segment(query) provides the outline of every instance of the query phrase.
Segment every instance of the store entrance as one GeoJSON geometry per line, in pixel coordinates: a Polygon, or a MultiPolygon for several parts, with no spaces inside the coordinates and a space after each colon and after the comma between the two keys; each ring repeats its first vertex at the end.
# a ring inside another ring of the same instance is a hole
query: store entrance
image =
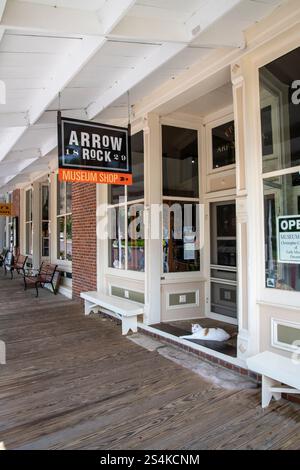
{"type": "Polygon", "coordinates": [[[237,269],[236,226],[236,208],[235,201],[227,201],[225,202],[216,202],[210,204],[210,233],[211,241],[210,274],[210,289],[211,317],[217,319],[233,324],[237,324],[237,269]]]}

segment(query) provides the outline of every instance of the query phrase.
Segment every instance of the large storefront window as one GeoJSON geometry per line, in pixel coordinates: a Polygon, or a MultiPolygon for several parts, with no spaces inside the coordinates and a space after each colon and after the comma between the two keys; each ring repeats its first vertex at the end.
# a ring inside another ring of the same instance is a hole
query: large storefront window
{"type": "Polygon", "coordinates": [[[199,230],[199,184],[198,161],[198,134],[196,130],[186,129],[169,126],[162,126],[163,193],[163,269],[165,273],[195,271],[200,271],[199,230]]]}
{"type": "Polygon", "coordinates": [[[72,187],[71,183],[59,182],[58,180],[57,185],[57,259],[61,260],[72,261],[72,187]]]}
{"type": "Polygon", "coordinates": [[[132,136],[131,141],[132,161],[133,183],[131,186],[121,186],[115,185],[109,186],[108,191],[110,231],[111,235],[109,242],[109,267],[119,269],[143,272],[145,255],[144,248],[144,224],[143,220],[144,204],[144,154],[143,131],[132,136]]]}
{"type": "Polygon", "coordinates": [[[300,90],[299,73],[300,47],[260,69],[262,142],[262,155],[264,179],[265,256],[266,263],[265,270],[265,279],[266,287],[292,291],[300,291],[300,90]]]}
{"type": "Polygon", "coordinates": [[[32,217],[32,189],[30,189],[26,191],[25,196],[25,201],[26,205],[25,210],[25,243],[26,255],[31,256],[33,252],[32,247],[32,232],[33,228],[32,217]]]}
{"type": "Polygon", "coordinates": [[[300,59],[300,47],[265,66],[260,69],[260,83],[262,139],[263,172],[269,172],[300,165],[300,71],[298,66],[300,59]]]}
{"type": "Polygon", "coordinates": [[[50,257],[50,245],[49,240],[50,242],[49,231],[49,186],[44,184],[41,187],[41,244],[41,257],[50,257]]]}
{"type": "Polygon", "coordinates": [[[276,288],[285,290],[300,291],[300,177],[299,172],[292,174],[264,179],[265,233],[266,271],[266,286],[270,288],[276,288]]]}

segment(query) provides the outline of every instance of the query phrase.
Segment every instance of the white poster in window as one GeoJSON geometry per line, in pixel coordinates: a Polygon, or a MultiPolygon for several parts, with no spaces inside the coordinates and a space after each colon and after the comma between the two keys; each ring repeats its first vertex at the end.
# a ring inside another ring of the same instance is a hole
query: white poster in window
{"type": "Polygon", "coordinates": [[[184,260],[194,260],[195,258],[195,235],[192,227],[189,226],[184,228],[184,260]]]}
{"type": "Polygon", "coordinates": [[[292,216],[283,216],[277,217],[277,258],[279,263],[300,264],[300,215],[294,215],[292,216]]]}

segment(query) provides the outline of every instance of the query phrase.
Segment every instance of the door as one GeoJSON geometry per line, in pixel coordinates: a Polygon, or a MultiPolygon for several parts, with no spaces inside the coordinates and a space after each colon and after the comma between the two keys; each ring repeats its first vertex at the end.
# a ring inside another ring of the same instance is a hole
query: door
{"type": "Polygon", "coordinates": [[[211,311],[212,317],[235,324],[237,324],[237,255],[236,232],[236,208],[235,201],[227,201],[223,202],[211,203],[210,208],[211,232],[211,250],[210,273],[210,289],[211,311]]]}

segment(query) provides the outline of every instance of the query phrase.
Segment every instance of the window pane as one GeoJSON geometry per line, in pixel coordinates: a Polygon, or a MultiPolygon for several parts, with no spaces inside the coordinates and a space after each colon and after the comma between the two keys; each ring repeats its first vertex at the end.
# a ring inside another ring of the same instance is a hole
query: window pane
{"type": "Polygon", "coordinates": [[[162,142],[163,164],[163,195],[177,197],[188,197],[195,198],[199,197],[198,176],[198,136],[197,131],[175,127],[167,126],[162,126],[162,142]]]}
{"type": "Polygon", "coordinates": [[[225,284],[215,282],[211,282],[211,308],[212,312],[234,318],[237,318],[237,291],[236,287],[225,284]]]}
{"type": "Polygon", "coordinates": [[[221,125],[212,129],[213,168],[214,169],[233,164],[235,163],[235,134],[234,121],[221,125]]]}
{"type": "Polygon", "coordinates": [[[108,185],[108,203],[112,205],[114,204],[118,204],[125,201],[125,186],[121,185],[108,185]]]}
{"type": "Polygon", "coordinates": [[[27,192],[26,190],[26,221],[32,221],[32,190],[28,190],[27,192]]]}
{"type": "Polygon", "coordinates": [[[28,255],[32,255],[33,251],[32,250],[32,223],[26,223],[26,254],[28,255]]]}
{"type": "Polygon", "coordinates": [[[119,207],[110,209],[109,214],[110,231],[109,248],[109,266],[113,268],[120,269],[125,269],[125,223],[126,225],[125,209],[124,207],[118,208],[119,207]]]}
{"type": "Polygon", "coordinates": [[[300,91],[299,75],[300,47],[283,56],[260,69],[260,100],[261,110],[262,144],[263,172],[268,172],[297,165],[300,165],[300,91]]]}
{"type": "Polygon", "coordinates": [[[134,204],[128,208],[128,247],[127,251],[128,261],[128,270],[138,271],[143,272],[144,270],[144,206],[141,204],[134,204]]]}
{"type": "Polygon", "coordinates": [[[300,221],[298,223],[300,211],[300,178],[299,173],[295,173],[274,178],[269,178],[264,181],[264,203],[265,229],[266,287],[287,290],[300,291],[300,221]]]}
{"type": "Polygon", "coordinates": [[[199,229],[199,216],[198,212],[199,206],[196,204],[189,204],[180,202],[164,201],[163,216],[163,258],[164,272],[175,272],[200,271],[199,229]]]}
{"type": "Polygon", "coordinates": [[[48,186],[41,185],[43,186],[41,187],[42,193],[42,220],[46,221],[49,220],[49,190],[48,186]]]}
{"type": "Polygon", "coordinates": [[[143,132],[139,132],[131,137],[132,168],[133,180],[133,184],[127,187],[127,196],[129,201],[141,199],[144,197],[144,149],[143,132]]]}
{"type": "Polygon", "coordinates": [[[72,183],[66,183],[66,213],[71,213],[72,211],[72,183]]]}
{"type": "Polygon", "coordinates": [[[65,243],[65,217],[59,217],[57,220],[57,235],[58,239],[57,244],[58,249],[57,258],[61,260],[65,260],[66,258],[66,253],[65,248],[66,250],[65,243]]]}
{"type": "Polygon", "coordinates": [[[58,180],[57,185],[57,215],[61,215],[66,213],[66,183],[64,182],[59,182],[58,180]]]}
{"type": "Polygon", "coordinates": [[[72,259],[72,216],[70,215],[66,217],[66,259],[69,261],[73,260],[72,259]]]}
{"type": "Polygon", "coordinates": [[[47,222],[43,222],[42,225],[42,256],[45,257],[49,257],[49,223],[47,222]]]}

